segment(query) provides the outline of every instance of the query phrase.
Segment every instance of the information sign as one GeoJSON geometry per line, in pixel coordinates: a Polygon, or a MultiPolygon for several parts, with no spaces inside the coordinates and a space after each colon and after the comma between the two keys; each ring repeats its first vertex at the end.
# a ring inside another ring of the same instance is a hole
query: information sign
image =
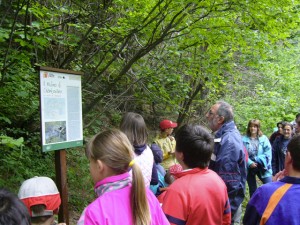
{"type": "Polygon", "coordinates": [[[49,151],[69,148],[83,145],[83,140],[82,109],[81,80],[81,74],[77,72],[46,67],[39,67],[40,83],[40,95],[41,117],[42,147],[43,152],[49,151]]]}

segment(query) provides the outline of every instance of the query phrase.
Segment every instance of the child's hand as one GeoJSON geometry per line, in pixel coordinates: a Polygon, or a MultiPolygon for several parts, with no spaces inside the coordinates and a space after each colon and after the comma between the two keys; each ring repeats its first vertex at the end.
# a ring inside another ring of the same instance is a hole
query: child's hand
{"type": "Polygon", "coordinates": [[[277,181],[281,179],[287,175],[287,172],[284,170],[286,169],[283,170],[279,172],[274,176],[272,177],[272,181],[277,181]]]}
{"type": "Polygon", "coordinates": [[[167,137],[172,141],[176,139],[174,137],[170,135],[170,136],[167,137]]]}

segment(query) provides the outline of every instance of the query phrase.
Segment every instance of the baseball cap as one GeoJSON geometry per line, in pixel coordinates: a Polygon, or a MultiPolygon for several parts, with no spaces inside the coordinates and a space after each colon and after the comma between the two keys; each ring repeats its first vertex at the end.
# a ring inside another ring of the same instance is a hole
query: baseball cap
{"type": "Polygon", "coordinates": [[[21,186],[19,191],[18,196],[23,202],[27,208],[29,212],[31,217],[47,216],[59,213],[58,212],[58,209],[61,203],[60,195],[56,185],[53,180],[47,177],[34,177],[24,181],[21,186]],[[39,204],[45,205],[45,209],[42,213],[36,214],[29,208],[35,205],[41,205],[39,204]]]}
{"type": "Polygon", "coordinates": [[[183,169],[181,165],[179,164],[176,164],[172,165],[169,169],[170,174],[173,175],[177,173],[182,172],[183,169]]]}
{"type": "Polygon", "coordinates": [[[168,129],[169,128],[173,128],[177,127],[177,123],[173,122],[169,120],[163,120],[159,123],[161,124],[159,125],[162,130],[168,129]]]}

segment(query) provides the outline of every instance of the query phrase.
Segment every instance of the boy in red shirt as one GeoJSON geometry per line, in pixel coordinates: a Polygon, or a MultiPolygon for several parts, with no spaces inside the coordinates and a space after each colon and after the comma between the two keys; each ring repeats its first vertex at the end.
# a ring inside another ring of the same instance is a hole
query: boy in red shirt
{"type": "Polygon", "coordinates": [[[214,141],[213,137],[203,127],[196,125],[183,125],[175,135],[176,143],[175,156],[182,167],[183,171],[175,174],[177,178],[168,188],[163,199],[162,208],[171,225],[178,225],[182,224],[191,225],[208,224],[212,225],[229,224],[231,223],[231,214],[226,185],[222,179],[213,171],[207,168],[213,151],[214,141]]]}

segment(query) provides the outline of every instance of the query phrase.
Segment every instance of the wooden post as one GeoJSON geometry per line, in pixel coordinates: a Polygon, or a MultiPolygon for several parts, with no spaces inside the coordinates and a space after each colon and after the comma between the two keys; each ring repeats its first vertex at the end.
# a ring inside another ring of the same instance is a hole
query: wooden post
{"type": "Polygon", "coordinates": [[[59,222],[63,222],[69,225],[69,221],[68,202],[68,196],[67,179],[66,158],[66,150],[56,150],[55,153],[55,164],[56,178],[56,182],[58,189],[59,190],[62,202],[59,211],[58,218],[59,222]]]}

